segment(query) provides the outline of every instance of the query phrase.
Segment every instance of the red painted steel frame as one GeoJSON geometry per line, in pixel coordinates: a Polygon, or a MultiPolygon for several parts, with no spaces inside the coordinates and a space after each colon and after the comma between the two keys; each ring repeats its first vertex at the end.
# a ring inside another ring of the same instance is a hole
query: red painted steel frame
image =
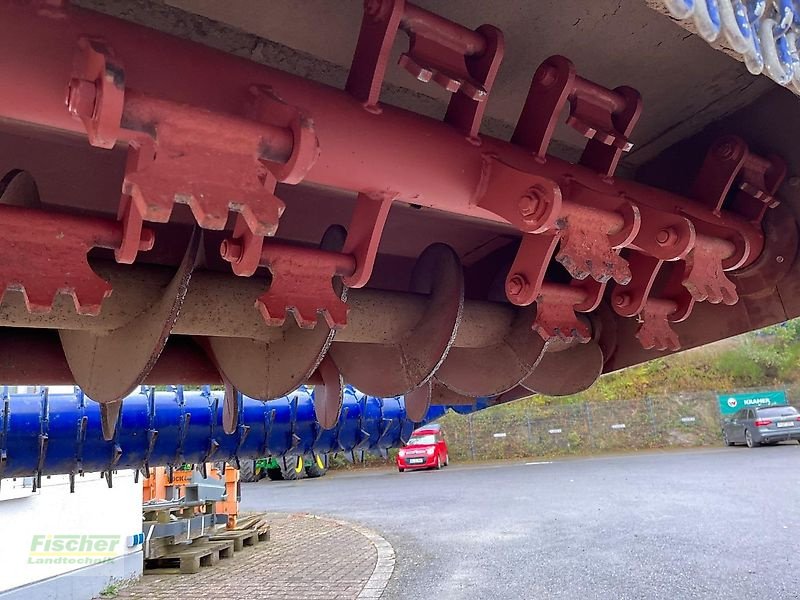
{"type": "MultiPolygon", "coordinates": [[[[321,154],[304,180],[323,185],[364,193],[391,192],[404,200],[454,213],[497,222],[507,221],[475,204],[485,176],[485,158],[491,154],[504,163],[528,174],[559,181],[567,176],[584,187],[718,226],[721,231],[739,231],[750,244],[749,262],[757,258],[763,246],[763,234],[744,219],[730,213],[715,215],[705,207],[676,195],[630,181],[605,177],[590,169],[549,157],[544,160],[513,144],[483,136],[479,146],[469,142],[461,131],[444,123],[386,105],[379,115],[368,111],[347,93],[113,18],[80,9],[68,8],[65,16],[51,7],[37,13],[38,2],[27,5],[6,0],[0,2],[0,69],[4,83],[0,88],[0,117],[86,135],[83,122],[68,111],[65,102],[78,40],[87,36],[105,40],[125,69],[125,88],[166,100],[187,104],[216,113],[242,116],[248,91],[253,85],[268,86],[285,102],[299,108],[314,121],[321,154]]],[[[283,156],[290,154],[284,128],[274,127],[274,138],[264,139],[270,155],[283,156]]],[[[119,198],[108,198],[108,212],[115,212],[119,198]]],[[[123,130],[120,136],[124,141],[142,134],[123,130]]]]}

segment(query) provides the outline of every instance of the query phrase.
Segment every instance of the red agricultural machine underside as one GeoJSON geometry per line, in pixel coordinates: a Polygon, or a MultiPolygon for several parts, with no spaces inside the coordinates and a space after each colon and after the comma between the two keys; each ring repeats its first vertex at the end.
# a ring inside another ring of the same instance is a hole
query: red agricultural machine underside
{"type": "Polygon", "coordinates": [[[406,394],[412,416],[433,404],[471,404],[477,396],[505,401],[535,392],[560,396],[585,389],[604,373],[800,315],[796,220],[798,143],[797,98],[702,42],[641,1],[426,2],[435,13],[402,0],[356,3],[172,0],[157,2],[81,1],[81,8],[54,0],[1,0],[0,5],[0,220],[5,241],[0,247],[0,380],[10,383],[75,382],[103,405],[111,426],[121,398],[141,382],[219,383],[265,401],[285,394],[306,381],[324,386],[326,415],[337,414],[342,380],[376,397],[406,394]]]}

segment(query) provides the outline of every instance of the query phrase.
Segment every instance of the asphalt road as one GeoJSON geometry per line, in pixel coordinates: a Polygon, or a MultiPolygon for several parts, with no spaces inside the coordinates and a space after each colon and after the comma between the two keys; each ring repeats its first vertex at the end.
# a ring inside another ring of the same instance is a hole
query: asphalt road
{"type": "Polygon", "coordinates": [[[461,467],[453,465],[439,472],[399,473],[387,470],[338,474],[296,482],[263,482],[242,485],[242,509],[306,512],[333,515],[361,523],[379,531],[396,548],[397,568],[384,598],[411,599],[567,598],[572,599],[707,599],[800,599],[800,446],[793,444],[753,449],[740,448],[639,454],[566,460],[535,464],[521,462],[461,467]]]}

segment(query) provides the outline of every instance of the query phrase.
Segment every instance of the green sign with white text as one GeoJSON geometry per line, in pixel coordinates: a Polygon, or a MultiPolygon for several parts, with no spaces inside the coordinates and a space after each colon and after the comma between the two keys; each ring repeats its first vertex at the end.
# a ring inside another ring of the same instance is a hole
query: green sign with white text
{"type": "Polygon", "coordinates": [[[743,409],[777,405],[787,405],[786,395],[784,390],[773,390],[771,391],[766,391],[742,393],[722,394],[718,394],[718,398],[721,414],[724,416],[730,415],[743,409]]]}

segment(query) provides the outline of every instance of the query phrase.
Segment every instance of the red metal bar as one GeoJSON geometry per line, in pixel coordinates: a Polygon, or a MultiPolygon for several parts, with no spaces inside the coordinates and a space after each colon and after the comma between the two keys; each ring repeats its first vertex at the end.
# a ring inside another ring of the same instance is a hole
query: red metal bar
{"type": "MultiPolygon", "coordinates": [[[[265,123],[258,123],[240,115],[200,114],[189,105],[168,102],[130,90],[126,92],[122,116],[122,124],[127,130],[143,132],[146,136],[153,124],[168,120],[171,126],[191,133],[201,139],[205,146],[210,149],[242,154],[254,154],[268,161],[282,163],[288,161],[292,153],[293,145],[292,133],[289,129],[265,123]],[[254,142],[257,138],[258,146],[254,148],[254,142]]],[[[246,108],[243,101],[242,109],[246,108]]]]}
{"type": "Polygon", "coordinates": [[[467,28],[415,5],[407,3],[399,27],[410,34],[418,33],[427,37],[434,37],[449,48],[466,56],[478,56],[483,54],[486,49],[486,40],[481,34],[467,28]]]}
{"type": "MultiPolygon", "coordinates": [[[[763,246],[763,234],[744,219],[725,211],[715,216],[706,207],[679,196],[630,181],[609,178],[599,182],[596,171],[549,157],[543,162],[513,144],[483,136],[480,148],[468,142],[461,131],[440,122],[384,105],[379,116],[365,110],[361,103],[344,92],[90,11],[69,9],[67,18],[52,19],[38,14],[35,7],[5,0],[0,5],[0,67],[5,83],[0,89],[0,117],[83,134],[85,126],[66,109],[65,100],[77,40],[88,35],[105,38],[124,65],[126,85],[145,94],[230,115],[240,114],[247,88],[253,85],[269,86],[287,103],[299,107],[314,120],[321,154],[306,176],[306,181],[353,191],[388,190],[414,203],[495,222],[506,220],[476,205],[483,183],[483,156],[492,152],[504,163],[529,174],[558,181],[567,174],[588,188],[604,187],[611,194],[624,196],[633,202],[684,214],[695,221],[746,236],[750,251],[746,265],[758,256],[763,246]]],[[[109,212],[115,212],[119,198],[109,198],[109,212]]]]}
{"type": "MultiPolygon", "coordinates": [[[[0,279],[0,301],[9,289],[23,292],[28,311],[38,313],[49,312],[58,294],[70,294],[78,314],[95,315],[100,313],[102,301],[112,293],[111,285],[92,270],[87,261],[87,254],[93,248],[117,249],[124,238],[123,223],[101,218],[69,215],[10,205],[0,205],[0,218],[6,228],[0,250],[0,262],[4,267],[0,279]]],[[[144,229],[137,233],[137,250],[149,250],[153,247],[154,237],[152,230],[144,229]]]]}
{"type": "Polygon", "coordinates": [[[300,264],[325,264],[335,275],[350,276],[355,272],[356,265],[354,257],[348,254],[326,251],[318,249],[273,242],[266,242],[263,247],[261,253],[263,266],[284,257],[288,254],[292,254],[300,264]]]}
{"type": "MultiPolygon", "coordinates": [[[[282,325],[288,312],[292,313],[299,327],[312,330],[317,324],[318,315],[322,315],[331,329],[342,327],[347,324],[348,307],[343,300],[341,289],[334,289],[333,279],[335,275],[352,276],[356,269],[356,262],[353,255],[291,245],[271,242],[263,244],[260,264],[269,268],[272,278],[269,289],[260,296],[256,303],[266,323],[272,326],[282,325]]],[[[235,248],[235,242],[227,242],[229,248],[235,248]]]]}

